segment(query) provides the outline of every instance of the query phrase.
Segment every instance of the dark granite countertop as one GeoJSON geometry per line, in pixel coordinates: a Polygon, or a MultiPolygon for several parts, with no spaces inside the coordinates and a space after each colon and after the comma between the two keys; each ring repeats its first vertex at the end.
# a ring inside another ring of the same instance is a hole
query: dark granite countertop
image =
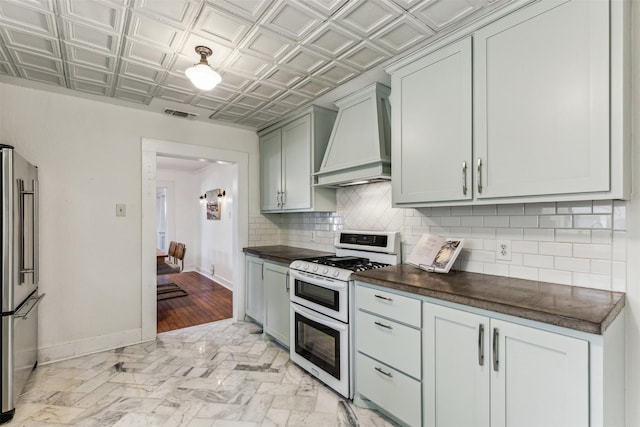
{"type": "Polygon", "coordinates": [[[625,293],[607,291],[497,276],[463,272],[450,272],[446,274],[430,273],[406,264],[383,268],[356,273],[351,277],[357,280],[393,289],[510,315],[595,334],[602,334],[621,311],[625,304],[625,293]]]}
{"type": "Polygon", "coordinates": [[[275,245],[271,246],[264,246],[246,247],[242,249],[244,253],[255,255],[261,258],[287,264],[289,264],[295,260],[317,257],[334,255],[334,253],[318,251],[309,249],[280,245],[275,245]]]}

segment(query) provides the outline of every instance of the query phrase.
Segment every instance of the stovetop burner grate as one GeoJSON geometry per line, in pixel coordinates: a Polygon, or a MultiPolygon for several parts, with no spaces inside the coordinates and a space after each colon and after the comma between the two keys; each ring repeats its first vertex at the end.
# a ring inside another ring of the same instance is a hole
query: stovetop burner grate
{"type": "Polygon", "coordinates": [[[341,268],[353,271],[363,271],[385,267],[391,264],[375,262],[370,261],[368,258],[355,257],[351,256],[329,256],[327,257],[323,257],[312,260],[312,262],[333,267],[341,268]]]}

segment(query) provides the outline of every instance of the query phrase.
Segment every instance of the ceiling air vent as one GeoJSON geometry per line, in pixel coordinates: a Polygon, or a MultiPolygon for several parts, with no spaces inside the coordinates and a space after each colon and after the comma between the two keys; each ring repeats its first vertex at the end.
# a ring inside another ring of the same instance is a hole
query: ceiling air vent
{"type": "Polygon", "coordinates": [[[198,114],[181,111],[168,108],[164,108],[164,113],[170,115],[178,117],[192,119],[197,118],[198,114]]]}

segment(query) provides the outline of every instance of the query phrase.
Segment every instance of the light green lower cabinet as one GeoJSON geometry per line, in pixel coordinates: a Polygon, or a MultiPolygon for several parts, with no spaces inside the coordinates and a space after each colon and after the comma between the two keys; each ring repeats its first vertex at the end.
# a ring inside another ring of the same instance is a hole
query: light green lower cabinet
{"type": "Polygon", "coordinates": [[[264,261],[264,288],[265,308],[264,323],[263,327],[265,333],[271,336],[288,348],[290,335],[290,308],[289,285],[289,266],[264,261]]]}

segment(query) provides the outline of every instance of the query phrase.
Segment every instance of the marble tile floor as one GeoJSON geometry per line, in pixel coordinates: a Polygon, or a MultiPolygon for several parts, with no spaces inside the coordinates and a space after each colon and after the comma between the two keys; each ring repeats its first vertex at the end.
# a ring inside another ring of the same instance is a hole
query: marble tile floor
{"type": "Polygon", "coordinates": [[[92,427],[115,426],[121,427],[160,426],[208,427],[299,426],[356,426],[389,427],[395,424],[374,411],[358,408],[309,375],[290,361],[287,351],[261,335],[259,327],[255,324],[228,319],[193,327],[159,334],[155,341],[121,348],[37,367],[19,399],[14,420],[2,426],[12,427],[23,426],[35,427],[67,425],[92,427]]]}

